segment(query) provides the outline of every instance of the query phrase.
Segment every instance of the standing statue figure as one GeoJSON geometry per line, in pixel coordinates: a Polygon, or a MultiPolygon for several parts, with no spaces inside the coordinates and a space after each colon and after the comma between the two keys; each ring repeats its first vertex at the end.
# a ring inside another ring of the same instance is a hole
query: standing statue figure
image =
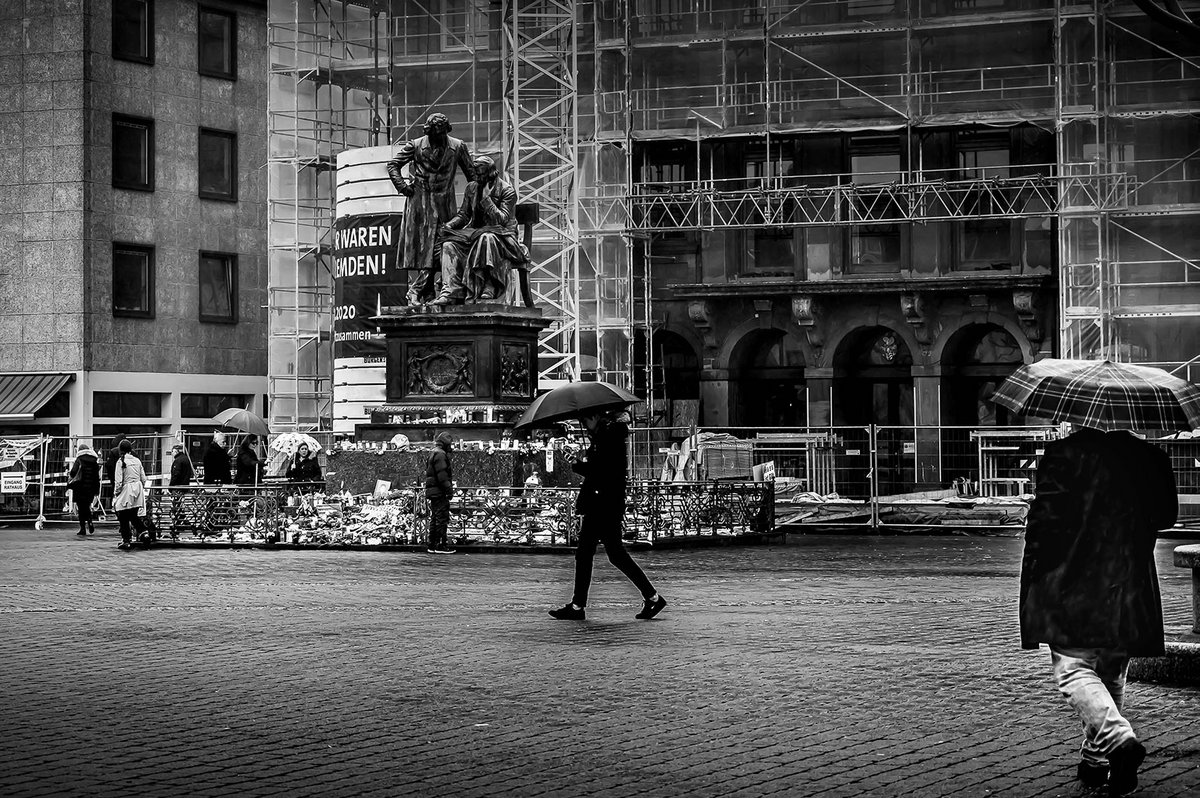
{"type": "Polygon", "coordinates": [[[410,272],[408,303],[414,305],[430,301],[435,295],[434,272],[439,266],[436,256],[439,230],[455,211],[454,180],[460,168],[469,182],[475,177],[468,149],[464,142],[449,135],[453,127],[443,113],[432,113],[423,127],[426,135],[405,143],[397,154],[387,165],[388,175],[398,192],[408,198],[403,220],[398,253],[402,266],[410,272]],[[408,165],[409,177],[402,175],[402,168],[408,165]]]}
{"type": "Polygon", "coordinates": [[[497,302],[512,305],[521,305],[519,282],[512,277],[512,268],[528,264],[529,254],[518,238],[516,216],[516,191],[499,174],[493,158],[478,155],[472,163],[476,178],[467,185],[458,213],[445,224],[441,238],[443,288],[434,304],[497,302]]]}

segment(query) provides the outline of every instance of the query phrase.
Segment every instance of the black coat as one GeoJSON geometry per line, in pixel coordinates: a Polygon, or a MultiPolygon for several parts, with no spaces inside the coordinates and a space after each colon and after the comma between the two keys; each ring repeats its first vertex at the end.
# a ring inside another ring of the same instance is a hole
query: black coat
{"type": "Polygon", "coordinates": [[[260,462],[257,454],[251,447],[243,445],[238,450],[234,483],[241,485],[253,485],[257,482],[261,482],[259,475],[260,462]]]}
{"type": "Polygon", "coordinates": [[[429,498],[451,498],[453,494],[453,479],[452,466],[449,454],[449,448],[439,443],[431,453],[427,463],[425,487],[425,495],[429,498]]]}
{"type": "Polygon", "coordinates": [[[204,480],[205,484],[227,484],[232,482],[230,467],[230,457],[226,449],[214,441],[209,446],[203,458],[204,480]]]}
{"type": "Polygon", "coordinates": [[[322,477],[320,466],[316,456],[310,456],[299,460],[294,457],[286,473],[287,479],[294,482],[320,482],[322,477]]]}
{"type": "Polygon", "coordinates": [[[91,453],[86,452],[78,455],[71,468],[68,479],[68,483],[73,493],[73,500],[80,505],[85,502],[90,504],[92,499],[99,493],[101,484],[101,469],[97,456],[91,453]]]}
{"type": "Polygon", "coordinates": [[[626,445],[629,430],[627,425],[618,421],[601,421],[595,432],[590,435],[590,442],[585,454],[586,460],[572,464],[572,469],[584,477],[576,502],[576,512],[580,514],[610,514],[620,519],[624,514],[628,463],[626,445]]]}
{"type": "Polygon", "coordinates": [[[194,469],[189,457],[186,453],[182,451],[175,455],[171,465],[170,474],[169,486],[177,486],[190,484],[194,477],[194,469]]]}
{"type": "Polygon", "coordinates": [[[1037,648],[1040,642],[1061,648],[1123,649],[1132,656],[1150,656],[1163,654],[1163,622],[1154,553],[1158,532],[1175,524],[1178,506],[1175,484],[1169,458],[1161,449],[1124,431],[1103,432],[1086,428],[1047,445],[1036,474],[1036,495],[1029,511],[1021,576],[1020,619],[1023,648],[1037,648]]]}

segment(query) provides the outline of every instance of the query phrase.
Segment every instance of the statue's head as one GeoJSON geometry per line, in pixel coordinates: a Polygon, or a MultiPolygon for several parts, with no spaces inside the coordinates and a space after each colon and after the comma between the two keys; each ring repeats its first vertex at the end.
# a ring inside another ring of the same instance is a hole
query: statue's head
{"type": "Polygon", "coordinates": [[[441,113],[434,113],[429,115],[423,127],[425,134],[444,135],[450,133],[453,128],[447,116],[441,113]]]}
{"type": "Polygon", "coordinates": [[[494,161],[491,157],[484,155],[478,155],[471,161],[478,180],[488,181],[495,177],[497,173],[497,168],[494,161]]]}

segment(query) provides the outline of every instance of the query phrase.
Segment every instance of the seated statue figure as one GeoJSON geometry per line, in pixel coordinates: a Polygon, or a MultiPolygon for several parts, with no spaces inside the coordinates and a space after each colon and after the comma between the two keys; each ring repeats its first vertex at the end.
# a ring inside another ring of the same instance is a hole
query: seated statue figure
{"type": "Polygon", "coordinates": [[[459,210],[444,226],[440,232],[443,284],[441,292],[433,304],[440,305],[493,302],[515,305],[522,304],[518,282],[511,273],[514,267],[528,265],[529,254],[518,238],[515,213],[516,191],[499,176],[494,161],[485,155],[474,158],[475,179],[467,185],[459,210]]]}

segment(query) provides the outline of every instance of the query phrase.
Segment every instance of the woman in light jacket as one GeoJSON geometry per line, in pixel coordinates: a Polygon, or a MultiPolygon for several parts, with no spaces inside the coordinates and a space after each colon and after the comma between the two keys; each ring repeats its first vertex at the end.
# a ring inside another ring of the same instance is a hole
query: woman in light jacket
{"type": "Polygon", "coordinates": [[[118,545],[118,549],[129,550],[132,546],[132,537],[131,526],[137,530],[139,540],[149,541],[149,535],[145,522],[139,514],[145,506],[146,496],[145,484],[146,476],[141,462],[132,452],[132,443],[127,439],[121,441],[119,445],[120,455],[114,468],[114,496],[113,507],[117,515],[122,542],[118,545]]]}

